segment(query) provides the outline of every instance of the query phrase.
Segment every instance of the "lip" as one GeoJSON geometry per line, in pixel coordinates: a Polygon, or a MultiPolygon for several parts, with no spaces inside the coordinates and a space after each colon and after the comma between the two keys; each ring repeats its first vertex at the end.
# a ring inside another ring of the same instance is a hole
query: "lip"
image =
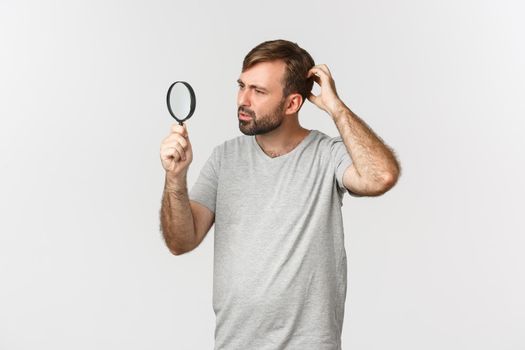
{"type": "Polygon", "coordinates": [[[242,113],[238,113],[238,118],[239,120],[248,121],[252,119],[249,115],[242,113]]]}

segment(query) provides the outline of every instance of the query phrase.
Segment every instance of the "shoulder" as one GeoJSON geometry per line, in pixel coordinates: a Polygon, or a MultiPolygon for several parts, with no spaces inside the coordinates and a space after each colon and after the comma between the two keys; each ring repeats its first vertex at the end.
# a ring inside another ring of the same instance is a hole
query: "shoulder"
{"type": "Polygon", "coordinates": [[[337,147],[344,144],[341,136],[338,136],[332,137],[321,131],[313,129],[312,132],[314,132],[314,143],[318,144],[321,148],[328,149],[326,150],[332,151],[337,147]]]}
{"type": "Polygon", "coordinates": [[[239,150],[244,148],[250,144],[250,137],[254,136],[240,135],[235,137],[227,139],[220,143],[215,146],[212,152],[216,154],[220,157],[223,156],[227,156],[237,152],[239,150]]]}

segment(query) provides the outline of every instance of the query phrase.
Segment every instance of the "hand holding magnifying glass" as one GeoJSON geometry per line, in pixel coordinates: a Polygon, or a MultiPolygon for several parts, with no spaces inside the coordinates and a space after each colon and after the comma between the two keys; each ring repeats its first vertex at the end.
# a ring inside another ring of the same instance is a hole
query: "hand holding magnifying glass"
{"type": "Polygon", "coordinates": [[[195,109],[195,95],[193,89],[188,83],[181,81],[177,81],[169,87],[166,100],[168,109],[171,115],[179,123],[173,125],[169,135],[162,141],[160,153],[162,164],[166,172],[166,186],[171,187],[175,186],[173,183],[178,179],[185,176],[193,155],[192,150],[191,143],[189,139],[186,126],[183,122],[190,118],[193,114],[195,109]]]}

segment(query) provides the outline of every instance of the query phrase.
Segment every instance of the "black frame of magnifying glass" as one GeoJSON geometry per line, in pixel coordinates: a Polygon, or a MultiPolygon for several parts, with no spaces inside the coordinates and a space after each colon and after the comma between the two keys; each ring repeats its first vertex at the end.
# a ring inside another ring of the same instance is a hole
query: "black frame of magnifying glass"
{"type": "Polygon", "coordinates": [[[193,114],[195,109],[196,103],[195,93],[194,93],[193,89],[190,84],[184,81],[177,81],[170,85],[170,86],[168,90],[166,99],[167,105],[169,112],[173,118],[179,122],[179,125],[183,125],[183,122],[190,118],[193,114]],[[176,117],[171,108],[170,103],[170,94],[173,87],[178,83],[182,83],[188,90],[190,94],[190,111],[188,115],[183,119],[180,119],[176,117]]]}

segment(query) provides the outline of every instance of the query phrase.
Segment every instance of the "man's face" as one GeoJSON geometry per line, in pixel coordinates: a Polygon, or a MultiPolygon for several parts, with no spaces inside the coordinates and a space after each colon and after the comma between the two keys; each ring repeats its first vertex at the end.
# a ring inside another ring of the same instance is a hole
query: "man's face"
{"type": "Polygon", "coordinates": [[[237,99],[238,111],[239,128],[242,133],[246,135],[251,135],[264,134],[273,130],[280,126],[284,118],[285,102],[282,83],[285,72],[285,63],[281,61],[271,61],[258,63],[241,74],[238,80],[239,88],[237,99]]]}

